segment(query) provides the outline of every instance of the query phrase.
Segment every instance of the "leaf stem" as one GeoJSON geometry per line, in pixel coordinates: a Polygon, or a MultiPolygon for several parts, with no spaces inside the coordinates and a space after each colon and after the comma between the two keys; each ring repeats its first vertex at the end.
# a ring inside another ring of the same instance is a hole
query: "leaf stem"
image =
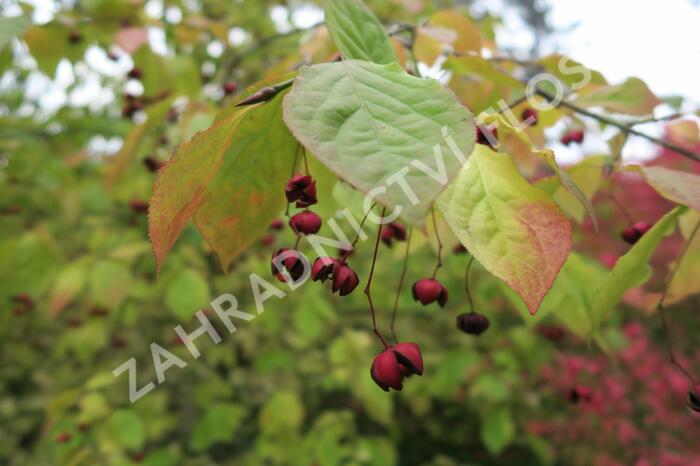
{"type": "Polygon", "coordinates": [[[407,270],[410,247],[412,236],[413,231],[413,227],[409,228],[408,236],[406,242],[406,246],[402,269],[402,270],[397,288],[395,299],[393,307],[390,328],[394,342],[398,344],[398,340],[395,331],[395,323],[400,295],[402,290],[407,270]]]}
{"type": "MultiPolygon", "coordinates": [[[[371,295],[371,288],[379,246],[380,238],[383,225],[379,223],[374,249],[372,262],[367,284],[364,289],[364,292],[367,297],[371,314],[374,334],[380,339],[385,349],[388,348],[388,344],[377,327],[376,322],[376,314],[371,295]]],[[[381,215],[383,219],[385,214],[386,208],[383,207],[381,215]]]]}

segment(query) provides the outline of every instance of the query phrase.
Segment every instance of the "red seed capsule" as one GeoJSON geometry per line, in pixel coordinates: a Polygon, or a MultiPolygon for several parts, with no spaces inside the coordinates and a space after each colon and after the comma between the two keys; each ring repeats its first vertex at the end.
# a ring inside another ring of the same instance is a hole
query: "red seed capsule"
{"type": "Polygon", "coordinates": [[[272,274],[278,278],[282,282],[286,282],[287,278],[282,273],[280,269],[286,270],[291,278],[295,281],[299,279],[303,274],[305,269],[303,261],[301,259],[301,253],[297,251],[286,248],[282,248],[272,253],[271,266],[272,274]],[[279,260],[279,257],[284,254],[284,258],[279,260]]]}
{"type": "Polygon", "coordinates": [[[370,371],[370,374],[373,380],[382,390],[387,391],[391,388],[398,391],[402,390],[403,386],[403,378],[416,374],[420,376],[423,374],[423,362],[420,349],[417,344],[404,342],[387,348],[374,358],[370,371]]]}
{"type": "Polygon", "coordinates": [[[524,122],[528,122],[529,119],[533,120],[528,123],[532,126],[536,126],[538,123],[538,114],[537,110],[528,107],[523,110],[521,114],[521,120],[524,122]]]}
{"type": "Polygon", "coordinates": [[[561,143],[565,145],[569,145],[572,143],[582,143],[584,139],[584,131],[580,129],[578,130],[569,130],[563,135],[561,139],[561,143]]]}
{"type": "Polygon", "coordinates": [[[353,271],[348,265],[343,262],[338,261],[333,267],[332,293],[338,292],[340,296],[345,296],[351,293],[359,285],[359,278],[356,272],[353,271]]]}
{"type": "Polygon", "coordinates": [[[490,327],[490,321],[486,316],[473,312],[468,313],[463,313],[457,317],[457,327],[465,333],[478,336],[485,332],[490,327]]]}
{"type": "Polygon", "coordinates": [[[412,292],[414,300],[419,301],[424,305],[437,301],[441,307],[444,307],[448,298],[448,294],[447,290],[438,280],[432,279],[421,279],[414,283],[412,288],[412,292]]]}
{"type": "Polygon", "coordinates": [[[321,217],[313,212],[305,211],[296,214],[290,219],[289,224],[293,231],[298,234],[308,235],[317,233],[320,230],[322,223],[321,217]]]}
{"type": "Polygon", "coordinates": [[[495,150],[498,143],[498,133],[496,127],[482,127],[481,125],[477,125],[476,130],[476,143],[489,146],[491,149],[495,150]]]}
{"type": "Polygon", "coordinates": [[[285,186],[285,194],[288,202],[296,202],[296,206],[299,208],[303,208],[308,207],[317,203],[317,195],[316,184],[310,175],[302,175],[297,173],[291,178],[287,182],[285,186]]]}

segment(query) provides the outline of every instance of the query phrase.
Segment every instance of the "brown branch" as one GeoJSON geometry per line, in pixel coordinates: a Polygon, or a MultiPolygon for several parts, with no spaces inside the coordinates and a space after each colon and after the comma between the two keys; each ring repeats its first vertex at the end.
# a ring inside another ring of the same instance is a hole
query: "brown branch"
{"type": "Polygon", "coordinates": [[[538,87],[535,92],[557,106],[569,109],[579,114],[583,115],[619,129],[626,133],[640,137],[649,141],[657,145],[668,149],[694,161],[700,162],[700,156],[693,152],[684,148],[664,140],[656,138],[633,128],[633,124],[624,124],[606,116],[595,113],[564,100],[559,101],[550,93],[538,87]]]}

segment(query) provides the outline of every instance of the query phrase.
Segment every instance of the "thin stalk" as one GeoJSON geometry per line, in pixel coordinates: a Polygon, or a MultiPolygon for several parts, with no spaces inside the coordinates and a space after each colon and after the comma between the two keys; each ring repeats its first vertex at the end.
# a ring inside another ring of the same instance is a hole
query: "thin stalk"
{"type": "Polygon", "coordinates": [[[412,237],[413,227],[410,226],[408,236],[406,242],[406,246],[402,269],[399,282],[397,288],[395,299],[393,307],[390,328],[394,342],[398,344],[398,340],[395,331],[395,323],[400,295],[402,290],[405,278],[407,271],[407,266],[410,248],[411,239],[412,237]]]}
{"type": "Polygon", "coordinates": [[[442,257],[443,245],[438,231],[434,207],[435,206],[431,207],[431,212],[433,225],[435,232],[436,239],[438,243],[438,248],[437,259],[438,261],[434,270],[432,277],[434,280],[437,275],[438,270],[442,267],[443,263],[442,262],[442,257]]]}
{"type": "MultiPolygon", "coordinates": [[[[379,338],[385,349],[388,348],[388,344],[377,327],[376,322],[376,313],[371,295],[371,288],[379,246],[382,228],[383,224],[379,224],[375,243],[372,262],[367,284],[364,289],[364,292],[367,297],[370,309],[374,334],[379,338]]],[[[381,216],[384,217],[386,209],[385,206],[382,210],[381,216]]]]}
{"type": "Polygon", "coordinates": [[[475,256],[471,255],[470,259],[466,268],[465,277],[465,292],[467,296],[470,308],[470,312],[474,312],[474,307],[472,298],[470,290],[469,273],[475,256]]]}

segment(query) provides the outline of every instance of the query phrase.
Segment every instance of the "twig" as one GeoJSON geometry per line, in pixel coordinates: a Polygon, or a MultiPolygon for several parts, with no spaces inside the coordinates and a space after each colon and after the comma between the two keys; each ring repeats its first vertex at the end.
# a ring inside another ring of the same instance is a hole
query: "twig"
{"type": "MultiPolygon", "coordinates": [[[[379,223],[374,249],[372,262],[367,284],[364,289],[364,292],[367,297],[371,314],[374,334],[380,339],[385,348],[389,348],[387,342],[377,328],[376,321],[376,314],[371,295],[371,287],[380,241],[382,228],[383,224],[379,223]]],[[[381,217],[383,218],[387,207],[383,207],[381,217]]]]}
{"type": "Polygon", "coordinates": [[[598,121],[617,128],[627,133],[640,137],[660,146],[670,150],[697,162],[700,162],[700,156],[691,151],[661,139],[656,138],[633,128],[632,125],[622,123],[603,115],[598,114],[585,109],[565,100],[560,101],[550,93],[538,87],[535,92],[557,106],[567,108],[577,113],[597,120],[598,121]]]}
{"type": "Polygon", "coordinates": [[[700,227],[700,220],[694,228],[679,255],[677,262],[666,283],[657,307],[662,323],[666,345],[669,356],[670,362],[674,365],[695,385],[697,383],[694,377],[680,364],[676,358],[670,338],[670,332],[665,311],[664,302],[666,298],[672,282],[683,260],[685,255],[693,241],[700,227]]]}
{"type": "Polygon", "coordinates": [[[407,266],[409,254],[412,235],[413,227],[410,226],[408,236],[406,242],[406,248],[403,263],[402,270],[397,288],[396,295],[393,308],[391,321],[390,328],[394,342],[398,344],[398,340],[395,331],[395,322],[400,295],[403,287],[404,281],[407,271],[407,266]]]}

